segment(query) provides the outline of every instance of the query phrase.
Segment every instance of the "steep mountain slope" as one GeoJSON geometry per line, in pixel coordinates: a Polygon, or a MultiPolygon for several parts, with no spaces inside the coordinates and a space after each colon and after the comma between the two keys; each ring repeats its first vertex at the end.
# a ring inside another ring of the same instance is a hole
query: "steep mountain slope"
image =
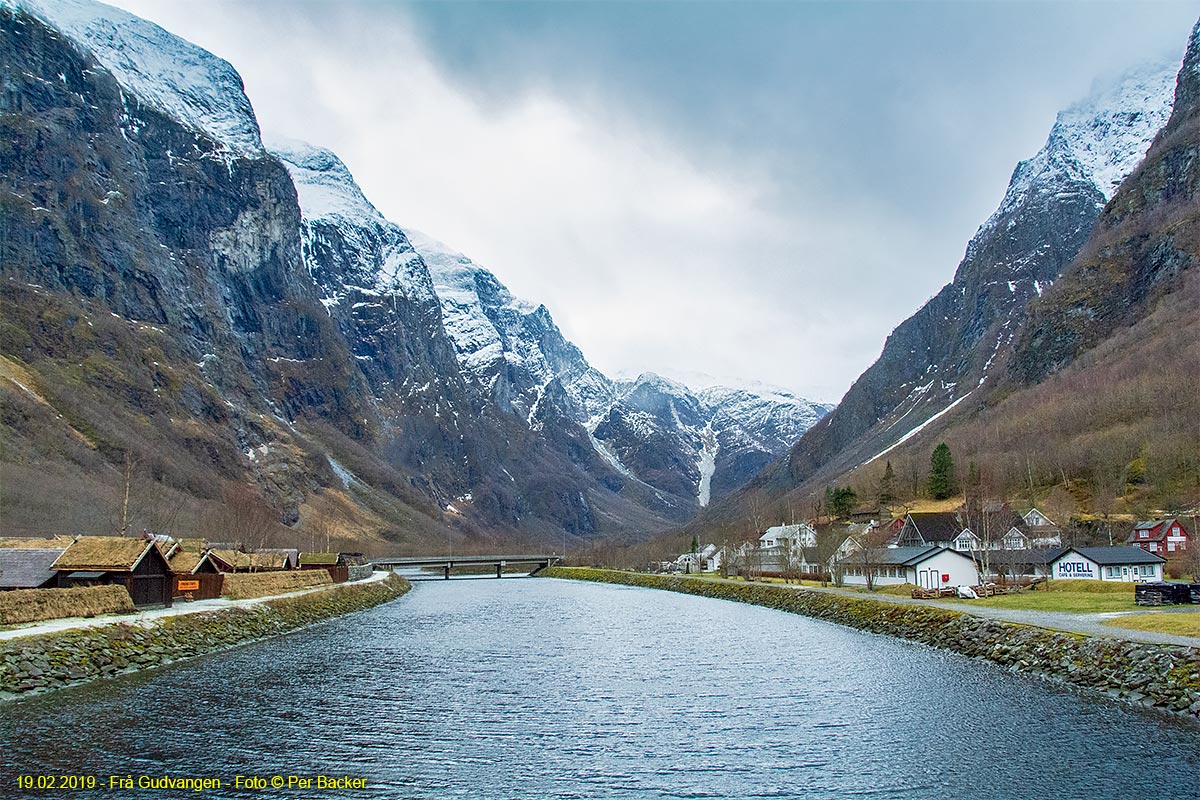
{"type": "Polygon", "coordinates": [[[679,520],[745,482],[765,464],[783,452],[830,409],[779,390],[714,387],[697,394],[681,384],[647,372],[634,381],[613,381],[589,364],[577,347],[565,339],[546,308],[515,298],[493,274],[464,255],[411,228],[406,234],[429,268],[449,336],[455,343],[463,369],[476,377],[496,405],[550,438],[556,434],[542,417],[550,411],[583,427],[606,467],[651,493],[657,510],[679,520]]]}
{"type": "MultiPolygon", "coordinates": [[[[255,484],[287,524],[323,509],[361,534],[412,543],[455,529],[462,535],[560,539],[564,532],[583,537],[653,530],[664,520],[605,487],[527,428],[498,413],[459,369],[427,272],[399,230],[383,221],[358,194],[345,205],[322,204],[349,173],[328,154],[288,153],[306,208],[302,216],[291,174],[263,148],[239,78],[230,65],[138,18],[96,3],[68,2],[43,5],[6,0],[0,8],[4,88],[0,143],[2,292],[0,411],[5,521],[8,526],[94,528],[108,523],[53,498],[84,497],[100,508],[111,503],[134,464],[152,492],[186,508],[187,524],[202,529],[204,509],[219,509],[228,483],[255,484]]],[[[604,466],[576,427],[580,456],[604,466]]]]}
{"type": "Polygon", "coordinates": [[[1097,509],[1149,480],[1156,481],[1159,501],[1186,503],[1200,488],[1200,407],[1195,314],[1197,243],[1197,79],[1200,50],[1195,29],[1176,83],[1165,70],[1133,73],[1113,88],[1060,115],[1043,152],[1018,166],[1003,205],[975,237],[953,283],[890,337],[880,361],[861,377],[832,416],[808,433],[785,459],[766,471],[747,491],[698,526],[745,516],[747,506],[795,505],[836,479],[855,482],[869,495],[880,454],[899,461],[906,492],[918,492],[933,441],[948,440],[961,460],[979,462],[995,486],[1032,490],[1061,482],[1097,509]],[[930,359],[938,332],[950,338],[956,370],[946,373],[947,358],[930,359]],[[977,299],[997,285],[1009,287],[1014,302],[1001,306],[977,299]],[[937,376],[932,384],[903,370],[905,359],[937,376]],[[965,306],[954,301],[954,292],[978,300],[965,306]],[[1021,281],[1035,281],[1032,293],[1020,294],[1021,281]]]}
{"type": "Polygon", "coordinates": [[[779,498],[801,485],[818,486],[890,451],[945,415],[976,407],[990,391],[1000,364],[1011,348],[1029,302],[1048,290],[1084,245],[1108,199],[1124,177],[1133,171],[1171,112],[1176,64],[1139,68],[1059,114],[1042,150],[1016,167],[1001,205],[973,237],[951,283],[889,335],[879,359],[854,383],[834,412],[808,432],[786,456],[759,474],[744,497],[716,511],[710,520],[742,516],[747,499],[779,498]]]}

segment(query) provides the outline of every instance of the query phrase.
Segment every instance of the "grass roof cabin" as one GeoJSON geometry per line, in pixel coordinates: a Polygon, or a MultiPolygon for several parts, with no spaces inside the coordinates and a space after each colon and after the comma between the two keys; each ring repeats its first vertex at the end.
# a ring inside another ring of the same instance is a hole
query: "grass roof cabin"
{"type": "Polygon", "coordinates": [[[57,573],[57,585],[62,588],[81,586],[121,585],[126,588],[135,606],[141,607],[171,605],[173,593],[173,576],[169,563],[155,541],[142,538],[111,536],[80,536],[58,558],[51,567],[57,573]]]}

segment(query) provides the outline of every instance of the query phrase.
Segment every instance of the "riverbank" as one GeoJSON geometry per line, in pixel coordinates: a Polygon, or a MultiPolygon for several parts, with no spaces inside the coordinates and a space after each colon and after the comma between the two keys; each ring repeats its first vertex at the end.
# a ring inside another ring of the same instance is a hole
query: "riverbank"
{"type": "Polygon", "coordinates": [[[221,651],[263,639],[285,634],[335,617],[376,606],[402,596],[412,587],[406,579],[394,574],[383,578],[316,589],[281,597],[227,604],[223,607],[151,616],[134,620],[90,620],[88,625],[44,632],[14,630],[11,637],[0,641],[0,701],[160,666],[221,651]]]}
{"type": "Polygon", "coordinates": [[[745,583],[595,569],[556,567],[541,571],[540,576],[637,586],[753,604],[829,621],[870,632],[886,634],[992,661],[1014,672],[1028,672],[1134,704],[1158,708],[1200,719],[1200,648],[1139,642],[1059,631],[977,616],[964,611],[778,585],[745,583]]]}

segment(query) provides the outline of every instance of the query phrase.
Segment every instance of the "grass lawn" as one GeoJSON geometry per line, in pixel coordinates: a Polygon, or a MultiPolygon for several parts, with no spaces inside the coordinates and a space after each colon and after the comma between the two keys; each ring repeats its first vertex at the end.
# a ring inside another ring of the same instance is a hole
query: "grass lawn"
{"type": "Polygon", "coordinates": [[[1149,613],[1119,617],[1105,622],[1108,626],[1123,628],[1196,637],[1200,637],[1200,611],[1189,611],[1176,613],[1149,613]]]}
{"type": "Polygon", "coordinates": [[[1095,613],[1132,610],[1138,607],[1134,602],[1134,583],[1079,580],[1060,580],[1045,583],[1032,590],[1027,590],[1021,593],[994,597],[959,601],[968,605],[981,605],[1022,610],[1053,611],[1076,613],[1095,613]]]}

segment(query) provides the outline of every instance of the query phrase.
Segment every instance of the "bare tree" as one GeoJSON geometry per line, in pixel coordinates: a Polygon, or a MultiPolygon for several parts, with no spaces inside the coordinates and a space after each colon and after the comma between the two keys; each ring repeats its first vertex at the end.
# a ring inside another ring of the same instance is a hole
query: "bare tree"
{"type": "MultiPolygon", "coordinates": [[[[814,550],[823,575],[828,575],[836,585],[841,585],[844,574],[844,569],[839,554],[844,538],[840,528],[832,525],[821,525],[815,527],[815,537],[814,550]]],[[[826,582],[823,577],[822,584],[826,582]]]]}
{"type": "Polygon", "coordinates": [[[858,551],[851,557],[857,565],[861,565],[865,579],[868,591],[872,591],[875,587],[875,581],[880,576],[887,550],[887,544],[890,537],[889,531],[885,528],[874,528],[857,537],[858,551]]]}
{"type": "Polygon", "coordinates": [[[223,539],[230,539],[240,542],[245,552],[249,554],[248,563],[250,571],[257,571],[262,565],[262,556],[257,554],[266,547],[279,524],[277,515],[262,496],[246,485],[237,483],[228,483],[222,494],[222,505],[212,514],[211,523],[215,534],[223,539]]]}
{"type": "Polygon", "coordinates": [[[129,534],[131,518],[131,498],[136,499],[133,486],[140,460],[132,455],[129,451],[125,451],[123,459],[122,478],[120,497],[115,515],[114,526],[119,536],[125,536],[129,534]]]}

